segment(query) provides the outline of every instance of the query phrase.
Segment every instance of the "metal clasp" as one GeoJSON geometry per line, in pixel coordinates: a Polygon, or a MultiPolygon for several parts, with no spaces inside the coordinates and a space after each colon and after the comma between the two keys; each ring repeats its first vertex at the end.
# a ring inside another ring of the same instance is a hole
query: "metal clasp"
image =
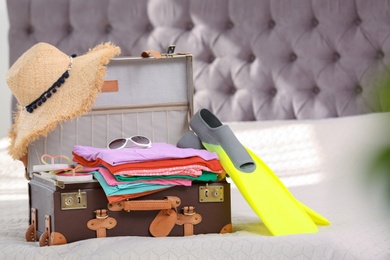
{"type": "Polygon", "coordinates": [[[87,208],[87,193],[80,190],[77,191],[79,192],[61,193],[61,210],[83,209],[87,208]]]}
{"type": "Polygon", "coordinates": [[[97,210],[93,212],[96,214],[96,218],[99,219],[107,219],[109,217],[107,213],[107,210],[97,210]]]}
{"type": "Polygon", "coordinates": [[[210,185],[206,184],[205,186],[199,186],[199,202],[223,202],[224,200],[224,186],[222,185],[210,185]]]}

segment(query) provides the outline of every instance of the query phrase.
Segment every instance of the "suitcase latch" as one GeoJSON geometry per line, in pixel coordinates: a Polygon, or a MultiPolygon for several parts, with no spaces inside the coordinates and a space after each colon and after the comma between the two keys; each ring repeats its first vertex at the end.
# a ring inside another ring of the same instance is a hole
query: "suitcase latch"
{"type": "Polygon", "coordinates": [[[184,215],[191,216],[196,214],[195,207],[191,206],[187,206],[183,207],[183,213],[184,215]]]}
{"type": "Polygon", "coordinates": [[[81,192],[79,189],[78,192],[62,193],[61,194],[61,210],[83,209],[87,208],[87,196],[86,192],[81,192]]]}
{"type": "Polygon", "coordinates": [[[199,186],[199,202],[203,203],[204,202],[223,202],[224,200],[224,186],[220,185],[210,185],[206,184],[206,186],[199,186]]]}

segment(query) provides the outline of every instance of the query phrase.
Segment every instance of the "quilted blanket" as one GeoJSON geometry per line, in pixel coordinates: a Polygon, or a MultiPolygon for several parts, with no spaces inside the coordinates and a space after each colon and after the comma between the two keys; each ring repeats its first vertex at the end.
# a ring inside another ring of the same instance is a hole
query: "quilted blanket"
{"type": "Polygon", "coordinates": [[[229,123],[241,142],[253,150],[281,179],[298,199],[325,216],[331,221],[331,225],[319,227],[319,233],[275,237],[271,235],[261,221],[252,211],[234,185],[232,183],[232,212],[233,234],[213,234],[184,237],[155,238],[149,237],[118,237],[91,239],[58,246],[40,247],[34,242],[26,242],[24,236],[28,223],[28,192],[22,164],[11,159],[5,151],[9,141],[4,138],[0,140],[0,259],[245,259],[390,259],[390,197],[384,174],[375,174],[373,163],[380,152],[390,148],[390,140],[388,132],[390,121],[390,114],[377,114],[320,120],[251,122],[229,123]]]}

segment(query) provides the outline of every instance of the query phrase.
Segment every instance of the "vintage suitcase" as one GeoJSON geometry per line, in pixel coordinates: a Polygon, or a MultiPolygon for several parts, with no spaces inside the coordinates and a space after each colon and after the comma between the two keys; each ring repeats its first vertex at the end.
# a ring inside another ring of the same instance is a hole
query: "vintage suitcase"
{"type": "Polygon", "coordinates": [[[195,183],[190,187],[176,186],[166,190],[132,200],[109,204],[105,194],[97,180],[85,183],[77,183],[59,184],[52,180],[34,176],[29,184],[29,189],[31,213],[31,224],[26,233],[26,240],[31,241],[39,241],[39,245],[55,245],[72,242],[95,237],[128,236],[180,236],[196,234],[219,233],[228,233],[232,231],[231,221],[230,184],[224,181],[209,183],[195,183]],[[173,199],[171,205],[167,198],[173,199]]]}
{"type": "Polygon", "coordinates": [[[74,144],[97,147],[105,147],[110,140],[120,137],[127,137],[139,134],[150,137],[153,142],[163,142],[175,144],[188,128],[189,119],[193,113],[192,55],[173,55],[162,59],[125,57],[113,59],[108,66],[106,80],[103,90],[90,112],[82,117],[64,123],[44,138],[40,138],[28,146],[28,173],[32,178],[29,183],[30,207],[30,225],[26,233],[26,240],[31,241],[39,241],[40,245],[52,245],[66,243],[94,237],[115,236],[179,236],[197,234],[231,232],[230,185],[224,180],[213,183],[193,183],[192,187],[177,186],[146,196],[114,205],[108,203],[105,193],[97,181],[78,183],[65,183],[43,178],[38,174],[33,173],[33,165],[42,164],[41,159],[42,154],[71,156],[74,144]]]}

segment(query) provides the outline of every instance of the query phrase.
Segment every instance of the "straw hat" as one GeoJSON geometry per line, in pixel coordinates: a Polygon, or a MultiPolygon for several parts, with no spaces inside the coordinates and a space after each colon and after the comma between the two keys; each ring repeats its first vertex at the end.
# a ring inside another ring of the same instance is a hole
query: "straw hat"
{"type": "Polygon", "coordinates": [[[20,159],[27,154],[27,148],[30,143],[54,130],[58,123],[79,116],[88,112],[102,88],[106,71],[106,66],[112,58],[120,53],[120,48],[111,43],[100,44],[83,55],[76,57],[69,56],[50,44],[44,43],[38,43],[25,52],[12,66],[5,77],[9,87],[19,103],[14,123],[9,133],[9,137],[11,142],[8,151],[14,159],[20,159]]]}

